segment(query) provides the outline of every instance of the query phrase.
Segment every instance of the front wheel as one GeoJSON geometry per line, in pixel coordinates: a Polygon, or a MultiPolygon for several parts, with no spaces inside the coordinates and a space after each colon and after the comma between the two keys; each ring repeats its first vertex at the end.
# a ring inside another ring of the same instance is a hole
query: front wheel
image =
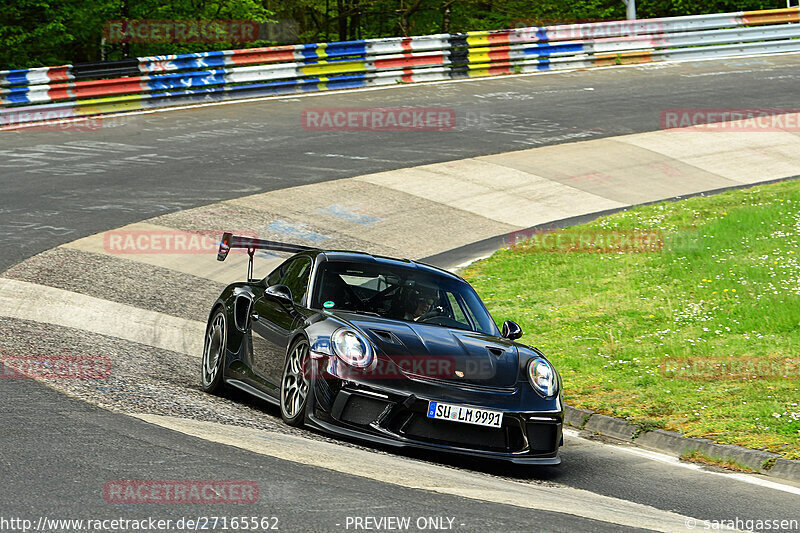
{"type": "Polygon", "coordinates": [[[227,326],[225,313],[223,309],[219,309],[214,314],[210,320],[207,327],[205,338],[202,362],[202,387],[205,392],[216,394],[222,393],[223,387],[223,375],[225,360],[227,326]]]}
{"type": "Polygon", "coordinates": [[[309,381],[306,374],[309,358],[309,344],[304,338],[295,342],[289,350],[284,367],[281,383],[280,399],[281,415],[286,424],[297,427],[302,426],[305,418],[309,389],[309,381]]]}

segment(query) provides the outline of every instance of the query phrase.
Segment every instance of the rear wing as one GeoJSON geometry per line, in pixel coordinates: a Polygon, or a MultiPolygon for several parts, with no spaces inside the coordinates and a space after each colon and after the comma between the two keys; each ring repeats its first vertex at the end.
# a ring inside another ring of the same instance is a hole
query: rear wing
{"type": "Polygon", "coordinates": [[[218,261],[224,261],[227,257],[230,250],[234,248],[246,249],[249,255],[248,272],[248,280],[252,280],[253,268],[253,257],[256,250],[265,250],[294,253],[317,250],[315,248],[306,246],[259,239],[248,237],[236,236],[231,233],[224,233],[220,242],[217,258],[218,261]]]}

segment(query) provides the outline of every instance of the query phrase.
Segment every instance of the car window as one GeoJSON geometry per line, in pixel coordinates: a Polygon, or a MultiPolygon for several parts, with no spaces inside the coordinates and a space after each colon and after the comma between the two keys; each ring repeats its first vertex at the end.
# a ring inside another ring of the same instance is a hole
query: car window
{"type": "Polygon", "coordinates": [[[311,269],[311,262],[310,258],[304,257],[300,257],[293,260],[285,266],[283,275],[279,283],[287,286],[291,291],[294,302],[298,304],[303,302],[307,290],[311,269]]]}
{"type": "Polygon", "coordinates": [[[316,288],[309,304],[310,308],[347,311],[378,316],[389,319],[418,322],[493,334],[497,334],[496,326],[475,292],[467,283],[444,276],[406,266],[347,262],[325,262],[320,266],[316,279],[316,288]]]}
{"type": "Polygon", "coordinates": [[[281,277],[284,270],[283,266],[287,266],[287,263],[283,263],[278,266],[275,270],[270,273],[266,279],[266,286],[269,287],[280,283],[281,277]]]}
{"type": "Polygon", "coordinates": [[[452,316],[454,319],[463,325],[468,328],[470,327],[470,320],[466,316],[464,312],[462,307],[457,300],[455,295],[451,292],[447,292],[448,303],[449,303],[452,316]]]}

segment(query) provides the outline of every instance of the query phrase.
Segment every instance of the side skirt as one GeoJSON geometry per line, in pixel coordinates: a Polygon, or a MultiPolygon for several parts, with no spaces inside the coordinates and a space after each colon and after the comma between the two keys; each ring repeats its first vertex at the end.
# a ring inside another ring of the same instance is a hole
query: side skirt
{"type": "Polygon", "coordinates": [[[280,405],[279,400],[240,380],[230,378],[226,378],[225,381],[226,384],[239,389],[243,391],[279,407],[280,405]]]}

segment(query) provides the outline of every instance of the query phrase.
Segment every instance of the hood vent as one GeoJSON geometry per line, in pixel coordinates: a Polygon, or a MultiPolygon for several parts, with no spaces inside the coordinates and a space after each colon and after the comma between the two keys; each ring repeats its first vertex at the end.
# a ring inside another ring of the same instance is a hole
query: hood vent
{"type": "Polygon", "coordinates": [[[396,338],[395,335],[388,331],[370,328],[370,331],[376,336],[382,340],[388,343],[395,344],[401,344],[400,340],[396,338]]]}

